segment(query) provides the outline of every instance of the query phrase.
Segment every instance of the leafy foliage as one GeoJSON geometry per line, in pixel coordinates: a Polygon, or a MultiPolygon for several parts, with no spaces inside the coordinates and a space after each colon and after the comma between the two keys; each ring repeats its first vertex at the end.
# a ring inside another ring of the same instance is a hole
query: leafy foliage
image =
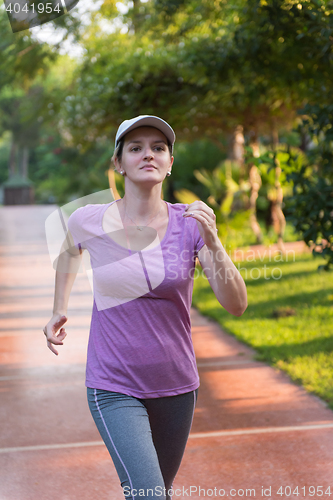
{"type": "Polygon", "coordinates": [[[307,151],[307,163],[297,166],[298,155],[291,155],[289,164],[295,168],[288,175],[293,182],[293,191],[294,197],[291,209],[291,218],[297,231],[301,232],[304,240],[308,245],[315,244],[312,254],[323,256],[326,261],[325,265],[320,266],[320,269],[329,270],[333,264],[333,133],[333,105],[307,105],[302,111],[307,115],[300,126],[303,132],[306,131],[312,139],[312,148],[307,151]]]}
{"type": "MultiPolygon", "coordinates": [[[[34,130],[44,136],[56,136],[54,149],[61,149],[61,154],[55,154],[44,145],[31,155],[30,168],[33,177],[44,183],[47,179],[44,165],[64,165],[69,181],[64,185],[62,167],[52,169],[52,183],[59,182],[58,197],[86,191],[91,178],[93,189],[104,186],[115,130],[121,121],[136,114],[158,114],[170,122],[177,131],[177,146],[182,140],[196,144],[204,137],[216,144],[224,142],[235,125],[242,124],[246,134],[252,130],[262,134],[269,134],[272,127],[290,126],[298,108],[308,101],[319,101],[324,94],[328,98],[332,90],[332,0],[236,0],[231,3],[226,0],[150,0],[146,2],[105,0],[100,9],[92,15],[90,24],[80,30],[79,22],[71,16],[65,16],[52,23],[80,41],[85,53],[81,60],[75,62],[58,54],[45,44],[38,44],[29,33],[17,33],[15,40],[8,30],[9,24],[2,11],[0,18],[3,36],[0,44],[6,57],[0,60],[0,99],[5,106],[5,84],[11,84],[12,111],[20,93],[23,100],[34,86],[43,88],[41,99],[31,106],[20,107],[10,116],[6,110],[2,113],[2,130],[9,130],[9,118],[15,118],[26,137],[34,130]],[[94,168],[99,170],[95,177],[89,171],[94,168]],[[106,24],[113,29],[107,31],[100,27],[106,24]],[[87,167],[87,176],[81,171],[87,167]],[[54,128],[51,135],[48,127],[54,128]]],[[[193,176],[193,171],[204,169],[210,172],[226,156],[224,152],[208,167],[203,160],[199,166],[195,161],[177,165],[178,151],[173,174],[166,182],[166,196],[173,201],[173,192],[188,189],[201,198],[208,198],[208,188],[193,176]]],[[[265,201],[272,182],[272,172],[268,172],[268,160],[259,166],[263,180],[258,202],[265,201]]],[[[242,204],[235,193],[232,211],[242,204]]],[[[231,199],[230,195],[225,201],[226,212],[231,199]]],[[[233,179],[239,184],[234,172],[233,179]]]]}
{"type": "MultiPolygon", "coordinates": [[[[207,189],[210,194],[207,198],[207,204],[214,210],[216,217],[216,223],[218,230],[218,234],[224,244],[230,248],[237,246],[237,233],[242,232],[249,222],[249,213],[244,204],[243,196],[250,190],[249,183],[239,178],[239,169],[237,165],[234,165],[228,160],[222,162],[211,172],[204,169],[194,171],[195,176],[207,189]]],[[[178,200],[183,203],[190,203],[196,199],[198,199],[195,194],[185,188],[174,193],[178,200]]]]}

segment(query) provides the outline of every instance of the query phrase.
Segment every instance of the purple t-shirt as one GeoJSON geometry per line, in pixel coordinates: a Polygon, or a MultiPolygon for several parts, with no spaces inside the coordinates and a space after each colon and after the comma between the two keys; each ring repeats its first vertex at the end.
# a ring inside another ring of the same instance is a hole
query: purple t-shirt
{"type": "Polygon", "coordinates": [[[77,247],[86,248],[89,252],[93,278],[94,299],[89,337],[86,372],[86,387],[118,392],[140,398],[152,398],[176,395],[194,390],[200,385],[191,335],[190,309],[192,300],[193,282],[196,255],[204,244],[199,232],[196,220],[182,217],[186,204],[167,202],[169,221],[165,235],[158,245],[150,245],[142,250],[131,251],[118,244],[103,230],[102,223],[103,215],[111,203],[101,205],[87,205],[76,210],[68,219],[68,227],[77,247]]]}

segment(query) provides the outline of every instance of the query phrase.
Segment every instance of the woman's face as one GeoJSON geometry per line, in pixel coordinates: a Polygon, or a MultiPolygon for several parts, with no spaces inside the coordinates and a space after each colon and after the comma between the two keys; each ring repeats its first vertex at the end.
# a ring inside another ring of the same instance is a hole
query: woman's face
{"type": "Polygon", "coordinates": [[[153,183],[155,184],[163,181],[168,171],[170,171],[173,163],[173,158],[170,154],[166,137],[162,132],[155,128],[151,127],[139,127],[128,133],[125,137],[121,161],[116,158],[115,163],[117,170],[124,170],[127,178],[136,183],[139,182],[153,183]]]}

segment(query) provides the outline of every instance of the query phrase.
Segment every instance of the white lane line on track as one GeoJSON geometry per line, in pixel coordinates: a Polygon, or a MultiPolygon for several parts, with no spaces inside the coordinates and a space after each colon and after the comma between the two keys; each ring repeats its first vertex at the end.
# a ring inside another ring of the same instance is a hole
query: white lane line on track
{"type": "MultiPolygon", "coordinates": [[[[333,422],[331,423],[307,425],[276,427],[263,428],[245,429],[226,431],[217,431],[197,433],[193,433],[189,435],[189,439],[216,437],[223,437],[243,435],[254,434],[274,433],[281,432],[305,431],[310,430],[317,430],[333,428],[333,422]]],[[[25,451],[33,451],[54,450],[70,448],[77,448],[93,446],[99,446],[104,445],[104,441],[93,441],[89,442],[67,443],[61,444],[28,446],[16,447],[0,448],[0,454],[25,451]]]]}
{"type": "Polygon", "coordinates": [[[71,443],[44,445],[26,446],[18,447],[0,448],[0,454],[5,453],[17,452],[26,451],[33,451],[54,450],[70,448],[77,448],[93,446],[100,446],[105,443],[102,441],[93,441],[91,442],[85,442],[71,443]]]}
{"type": "Polygon", "coordinates": [[[262,428],[245,429],[226,431],[215,431],[198,433],[194,433],[190,434],[189,438],[204,438],[215,437],[232,436],[252,434],[274,433],[281,432],[303,431],[306,430],[315,430],[329,428],[333,428],[333,421],[332,423],[322,424],[301,425],[297,426],[272,427],[262,428]]]}

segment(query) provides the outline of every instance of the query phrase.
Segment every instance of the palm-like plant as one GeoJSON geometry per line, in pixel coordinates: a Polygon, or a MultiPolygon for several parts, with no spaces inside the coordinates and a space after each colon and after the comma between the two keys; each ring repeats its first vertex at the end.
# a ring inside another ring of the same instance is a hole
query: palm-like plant
{"type": "MultiPolygon", "coordinates": [[[[236,233],[243,230],[249,223],[250,212],[246,208],[246,204],[244,198],[248,199],[248,194],[250,187],[249,182],[240,179],[239,170],[239,166],[228,160],[222,162],[211,172],[204,170],[195,170],[194,175],[199,181],[208,188],[210,194],[206,201],[209,206],[214,210],[216,217],[216,223],[218,230],[218,234],[224,244],[230,248],[237,247],[237,242],[236,233]]],[[[191,203],[199,198],[194,193],[186,189],[183,189],[175,192],[175,197],[182,203],[191,203]]]]}

